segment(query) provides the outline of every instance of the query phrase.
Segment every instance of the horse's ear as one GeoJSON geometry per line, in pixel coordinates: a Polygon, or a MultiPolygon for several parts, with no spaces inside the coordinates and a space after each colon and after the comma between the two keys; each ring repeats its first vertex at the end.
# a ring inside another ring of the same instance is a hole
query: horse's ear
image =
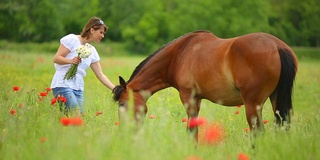
{"type": "Polygon", "coordinates": [[[119,77],[119,82],[121,86],[125,89],[126,89],[126,83],[124,79],[120,76],[119,77]]]}

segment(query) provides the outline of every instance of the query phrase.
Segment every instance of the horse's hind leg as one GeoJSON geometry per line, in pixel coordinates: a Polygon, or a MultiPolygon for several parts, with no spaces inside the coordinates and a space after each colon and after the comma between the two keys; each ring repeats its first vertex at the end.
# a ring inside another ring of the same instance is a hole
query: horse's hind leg
{"type": "Polygon", "coordinates": [[[256,131],[264,131],[264,127],[262,123],[262,112],[263,104],[257,104],[245,103],[246,114],[246,118],[249,126],[251,130],[255,132],[256,131]]]}
{"type": "Polygon", "coordinates": [[[264,127],[262,121],[262,113],[263,103],[259,103],[247,102],[245,101],[246,116],[248,124],[250,128],[250,135],[251,145],[252,149],[255,149],[255,137],[256,137],[258,133],[263,133],[264,129],[264,127]]]}
{"type": "Polygon", "coordinates": [[[269,98],[273,109],[274,114],[276,119],[275,118],[275,123],[279,125],[281,124],[281,118],[279,114],[277,114],[276,107],[277,94],[276,96],[277,93],[275,92],[271,94],[269,98]]]}
{"type": "Polygon", "coordinates": [[[266,99],[268,99],[263,97],[267,97],[261,93],[253,92],[252,92],[253,90],[249,93],[242,92],[241,94],[244,104],[245,104],[246,114],[247,121],[251,131],[264,131],[264,127],[262,121],[262,113],[263,105],[265,101],[266,99]]]}
{"type": "Polygon", "coordinates": [[[275,124],[279,127],[284,127],[285,130],[289,130],[290,127],[288,123],[286,122],[289,120],[285,119],[288,117],[285,117],[281,116],[280,112],[277,109],[277,92],[275,92],[271,94],[269,98],[270,98],[270,102],[271,102],[275,118],[275,124]]]}

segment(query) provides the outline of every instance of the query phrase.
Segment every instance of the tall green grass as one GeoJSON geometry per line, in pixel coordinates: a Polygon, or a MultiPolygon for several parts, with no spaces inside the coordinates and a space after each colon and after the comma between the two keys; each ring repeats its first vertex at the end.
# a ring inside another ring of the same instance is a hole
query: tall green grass
{"type": "MultiPolygon", "coordinates": [[[[119,121],[117,104],[111,100],[111,91],[98,82],[90,68],[85,79],[85,114],[82,126],[63,126],[60,122],[61,115],[57,104],[51,106],[50,102],[53,97],[51,92],[40,101],[39,93],[44,91],[50,84],[54,71],[52,59],[53,53],[38,54],[40,52],[31,52],[27,54],[5,50],[0,50],[0,159],[10,160],[17,159],[61,159],[94,160],[107,159],[118,160],[127,159],[182,160],[199,158],[204,160],[211,159],[237,159],[238,153],[244,153],[252,159],[263,160],[276,159],[320,159],[320,136],[319,132],[320,124],[320,61],[302,59],[299,63],[299,70],[295,84],[293,100],[294,108],[294,114],[290,131],[286,132],[276,130],[273,124],[273,115],[270,103],[266,102],[263,112],[263,118],[269,121],[265,126],[266,132],[255,140],[256,148],[252,151],[249,133],[244,132],[247,127],[244,107],[240,108],[223,107],[204,100],[201,107],[200,116],[205,117],[210,122],[217,122],[223,126],[225,131],[225,138],[221,143],[214,145],[196,145],[192,137],[186,131],[186,123],[181,122],[182,118],[186,117],[186,112],[179,99],[177,91],[171,88],[160,91],[151,97],[148,102],[149,110],[142,127],[137,132],[133,120],[124,126],[114,124],[119,121]],[[13,91],[14,86],[20,86],[18,93],[13,91]],[[16,115],[9,114],[12,109],[16,110],[16,115]],[[96,117],[97,111],[104,113],[96,117]],[[148,115],[156,115],[152,120],[148,115]],[[240,111],[239,115],[234,113],[240,111]]],[[[122,76],[128,81],[133,70],[144,57],[110,57],[104,56],[101,61],[104,73],[116,84],[118,84],[118,75],[122,76]]]]}

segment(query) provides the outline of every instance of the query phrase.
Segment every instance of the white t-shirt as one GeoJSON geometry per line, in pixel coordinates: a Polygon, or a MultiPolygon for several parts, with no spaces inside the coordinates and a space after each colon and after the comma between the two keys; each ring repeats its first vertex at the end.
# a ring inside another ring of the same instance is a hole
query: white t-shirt
{"type": "MultiPolygon", "coordinates": [[[[75,90],[80,90],[84,91],[84,82],[83,77],[86,76],[86,71],[85,71],[91,64],[96,62],[100,60],[100,58],[94,46],[91,47],[92,51],[92,52],[88,58],[86,58],[82,59],[82,61],[78,66],[77,73],[74,79],[66,80],[64,80],[64,76],[72,64],[68,64],[62,65],[55,63],[54,64],[56,71],[53,77],[51,84],[51,88],[62,87],[66,87],[71,88],[75,90]]],[[[70,53],[66,54],[66,58],[71,59],[76,56],[78,55],[76,51],[76,47],[77,49],[81,44],[81,43],[77,35],[73,34],[68,34],[60,39],[60,43],[70,50],[70,53]]]]}

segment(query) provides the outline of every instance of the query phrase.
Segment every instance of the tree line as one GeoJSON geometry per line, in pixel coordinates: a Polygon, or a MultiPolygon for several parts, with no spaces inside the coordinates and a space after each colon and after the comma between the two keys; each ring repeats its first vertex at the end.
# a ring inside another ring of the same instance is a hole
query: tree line
{"type": "Polygon", "coordinates": [[[45,42],[56,41],[64,35],[71,33],[80,33],[82,28],[90,17],[95,16],[101,17],[110,29],[106,34],[106,38],[112,41],[123,42],[130,50],[137,51],[142,53],[151,51],[186,33],[198,30],[207,30],[222,38],[227,38],[253,32],[265,32],[273,34],[292,46],[305,46],[320,47],[320,9],[318,0],[309,0],[305,1],[297,0],[248,0],[244,1],[236,0],[88,0],[2,0],[0,3],[0,39],[15,42],[45,42]]]}

